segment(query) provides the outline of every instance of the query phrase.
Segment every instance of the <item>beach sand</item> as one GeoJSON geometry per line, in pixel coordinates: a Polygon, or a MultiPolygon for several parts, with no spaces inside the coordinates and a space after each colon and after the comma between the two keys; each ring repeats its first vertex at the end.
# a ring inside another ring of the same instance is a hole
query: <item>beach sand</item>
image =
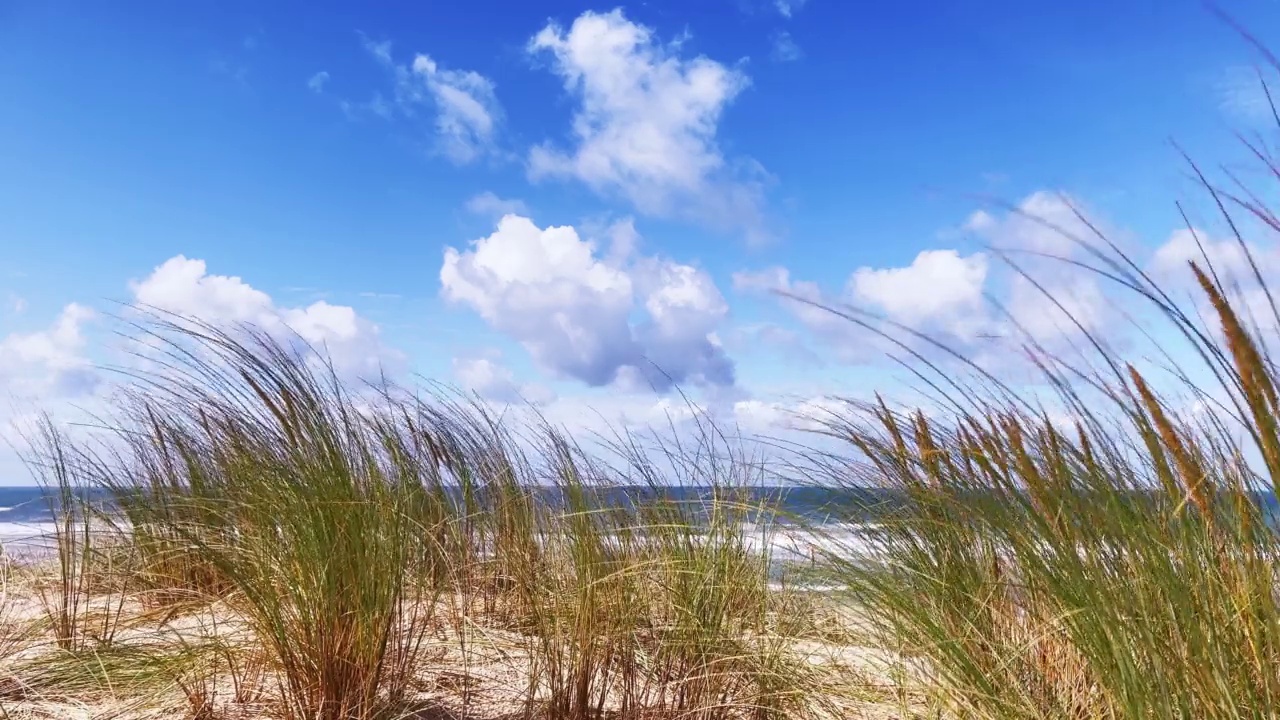
{"type": "MultiPolygon", "coordinates": [[[[0,706],[8,718],[195,718],[199,720],[271,718],[278,699],[277,680],[255,663],[254,633],[235,608],[235,597],[214,602],[154,603],[142,594],[97,593],[80,604],[80,611],[90,628],[101,626],[103,618],[115,616],[119,625],[109,645],[74,654],[58,648],[51,630],[50,611],[59,601],[56,566],[48,562],[6,566],[0,616],[0,706]],[[202,654],[200,660],[165,668],[147,658],[179,656],[186,648],[227,648],[202,654]],[[226,657],[238,666],[230,672],[226,657]]],[[[501,613],[486,613],[475,600],[456,595],[436,599],[435,624],[419,660],[415,688],[404,717],[494,719],[524,717],[532,671],[527,639],[505,622],[501,613]]],[[[794,655],[830,677],[832,690],[823,700],[823,717],[904,718],[912,703],[901,695],[895,673],[902,663],[855,640],[860,633],[857,612],[832,607],[824,610],[822,636],[790,641],[794,655]]]]}

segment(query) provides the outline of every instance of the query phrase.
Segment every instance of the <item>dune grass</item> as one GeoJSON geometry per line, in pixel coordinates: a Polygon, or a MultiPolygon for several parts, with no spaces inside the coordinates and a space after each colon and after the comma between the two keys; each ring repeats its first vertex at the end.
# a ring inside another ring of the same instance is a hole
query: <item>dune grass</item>
{"type": "MultiPolygon", "coordinates": [[[[444,393],[422,397],[399,387],[343,382],[315,351],[245,328],[225,330],[171,318],[152,324],[145,348],[154,369],[123,388],[103,436],[79,444],[50,429],[39,463],[57,506],[57,571],[47,584],[48,646],[21,661],[22,697],[98,697],[120,702],[165,695],[192,717],[210,718],[251,707],[288,720],[338,720],[400,717],[448,703],[452,712],[481,713],[482,670],[494,676],[492,652],[501,643],[506,713],[573,720],[599,717],[776,718],[812,715],[821,707],[817,676],[769,617],[783,591],[770,587],[769,556],[752,549],[742,517],[765,518],[768,506],[744,507],[728,490],[739,463],[725,463],[726,477],[697,478],[705,492],[681,499],[663,499],[662,484],[672,479],[633,445],[620,445],[625,462],[604,463],[545,425],[518,436],[480,405],[444,393]],[[611,504],[612,492],[623,498],[638,484],[649,485],[655,501],[611,504]],[[447,699],[432,689],[460,676],[460,691],[447,699]]],[[[706,456],[693,465],[701,472],[713,469],[706,456]]]]}
{"type": "MultiPolygon", "coordinates": [[[[1268,347],[1279,323],[1263,275],[1231,279],[1205,255],[1187,268],[1206,310],[1204,317],[1182,310],[1154,280],[1117,252],[1099,255],[1100,271],[1140,297],[1189,347],[1185,362],[1157,375],[1141,372],[1098,338],[1085,338],[1098,361],[1088,366],[1033,351],[1050,398],[1011,394],[995,377],[973,367],[974,385],[952,384],[939,373],[940,411],[894,410],[885,400],[856,407],[828,427],[867,462],[857,473],[829,473],[826,480],[860,488],[872,483],[904,498],[869,539],[878,562],[853,561],[848,548],[829,553],[829,568],[867,616],[881,644],[902,651],[933,700],[956,718],[1211,718],[1274,717],[1280,707],[1280,609],[1275,494],[1280,488],[1280,377],[1268,347]],[[1258,289],[1243,300],[1237,281],[1254,282],[1258,289]],[[1206,375],[1215,385],[1202,387],[1190,378],[1206,375]],[[1191,372],[1190,362],[1204,363],[1200,376],[1191,372]]],[[[1228,199],[1206,184],[1233,229],[1228,199]]],[[[1250,246],[1240,239],[1238,248],[1256,273],[1250,246]]]]}

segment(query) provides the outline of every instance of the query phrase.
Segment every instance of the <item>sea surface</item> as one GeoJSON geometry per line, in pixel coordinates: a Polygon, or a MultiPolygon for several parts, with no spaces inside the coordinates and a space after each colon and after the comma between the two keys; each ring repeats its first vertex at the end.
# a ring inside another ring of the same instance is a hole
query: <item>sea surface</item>
{"type": "Polygon", "coordinates": [[[0,487],[0,548],[5,556],[19,558],[40,554],[51,546],[49,537],[54,528],[52,511],[42,489],[37,487],[0,487]]]}
{"type": "MultiPolygon", "coordinates": [[[[807,569],[817,569],[816,560],[830,553],[851,561],[879,562],[875,536],[887,513],[901,506],[901,495],[890,491],[792,487],[734,488],[734,507],[749,508],[768,507],[774,509],[766,516],[746,511],[737,518],[744,528],[744,541],[754,549],[769,552],[774,580],[819,591],[838,589],[807,569]]],[[[54,549],[54,505],[44,489],[37,487],[0,487],[0,557],[24,562],[48,556],[54,549]]],[[[615,507],[649,503],[661,498],[689,503],[685,507],[706,507],[710,493],[706,488],[633,486],[601,488],[593,501],[600,507],[615,507]]],[[[1270,525],[1280,532],[1280,503],[1274,493],[1260,493],[1257,498],[1270,525]]],[[[545,502],[554,505],[565,500],[554,488],[539,488],[545,502]]],[[[105,501],[105,494],[95,493],[105,501]]]]}
{"type": "MultiPolygon", "coordinates": [[[[768,506],[778,511],[767,518],[746,511],[741,519],[748,527],[748,542],[770,545],[777,561],[786,562],[810,560],[822,548],[837,544],[858,545],[861,532],[875,524],[875,513],[867,508],[887,499],[873,493],[806,487],[755,487],[734,489],[733,501],[743,507],[768,506]]],[[[36,556],[49,550],[54,529],[54,504],[44,488],[36,487],[0,487],[0,546],[6,555],[19,558],[36,556]]],[[[601,491],[595,501],[602,506],[624,506],[649,502],[659,498],[687,502],[694,508],[710,494],[705,488],[675,487],[635,487],[611,487],[601,491]]],[[[546,487],[544,499],[553,504],[562,501],[555,490],[546,487]]]]}
{"type": "MultiPolygon", "coordinates": [[[[874,544],[870,540],[886,513],[901,505],[901,495],[891,491],[866,489],[860,490],[792,486],[735,488],[731,500],[739,508],[772,508],[766,517],[744,509],[738,519],[750,531],[745,534],[748,542],[771,546],[775,560],[786,562],[812,559],[817,553],[834,548],[857,553],[870,553],[874,544]]],[[[54,528],[54,504],[41,487],[0,487],[0,550],[10,556],[20,556],[48,549],[54,528]]],[[[621,507],[652,502],[660,498],[682,502],[688,508],[708,507],[709,490],[705,488],[672,486],[657,488],[648,485],[601,488],[593,501],[600,507],[621,507]]],[[[1274,493],[1260,493],[1256,495],[1267,523],[1280,532],[1280,501],[1274,493]]],[[[553,487],[539,488],[545,502],[554,505],[565,500],[553,487]]],[[[89,491],[105,501],[106,494],[89,491]]]]}

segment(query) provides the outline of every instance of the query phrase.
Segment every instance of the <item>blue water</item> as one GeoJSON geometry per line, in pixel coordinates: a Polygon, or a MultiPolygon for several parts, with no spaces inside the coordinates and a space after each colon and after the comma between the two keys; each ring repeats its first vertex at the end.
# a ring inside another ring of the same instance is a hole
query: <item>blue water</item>
{"type": "MultiPolygon", "coordinates": [[[[777,511],[777,517],[770,518],[785,523],[790,519],[798,519],[808,524],[875,522],[887,508],[901,507],[901,495],[892,491],[836,489],[813,487],[755,487],[735,489],[735,497],[744,507],[765,505],[777,511]]],[[[17,524],[28,525],[51,522],[54,518],[45,489],[37,487],[0,487],[0,527],[17,524]]],[[[678,487],[623,486],[603,489],[595,500],[598,507],[625,507],[633,504],[640,505],[660,499],[686,503],[695,507],[711,495],[706,488],[678,487]]],[[[1255,496],[1270,523],[1280,529],[1280,500],[1272,493],[1260,493],[1255,496]]],[[[562,500],[554,489],[544,487],[542,499],[553,506],[562,500]]],[[[753,521],[757,519],[748,515],[744,520],[753,521]]]]}
{"type": "MultiPolygon", "coordinates": [[[[756,487],[736,490],[734,495],[745,506],[765,504],[780,510],[783,516],[798,518],[814,524],[832,521],[870,520],[873,513],[859,508],[875,505],[877,493],[806,487],[756,487]]],[[[53,521],[51,506],[45,489],[38,487],[0,487],[0,524],[32,524],[53,521]]],[[[676,487],[660,488],[632,486],[607,488],[595,501],[601,506],[625,506],[663,499],[694,504],[709,497],[710,491],[704,488],[676,487]]],[[[558,499],[554,490],[544,490],[544,499],[554,505],[558,499]]]]}
{"type": "Polygon", "coordinates": [[[17,523],[25,524],[47,522],[53,520],[49,504],[44,496],[44,491],[38,487],[0,487],[0,524],[17,523]]]}

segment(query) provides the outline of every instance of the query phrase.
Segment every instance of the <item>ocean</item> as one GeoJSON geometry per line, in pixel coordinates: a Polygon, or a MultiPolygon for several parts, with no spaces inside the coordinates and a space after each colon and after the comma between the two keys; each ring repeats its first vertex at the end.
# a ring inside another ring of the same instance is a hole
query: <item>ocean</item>
{"type": "Polygon", "coordinates": [[[51,546],[50,535],[54,529],[54,517],[42,489],[37,487],[0,487],[0,549],[6,557],[22,558],[40,554],[51,546]]]}
{"type": "MultiPolygon", "coordinates": [[[[886,513],[901,505],[901,495],[892,491],[864,489],[860,490],[794,486],[736,488],[735,499],[743,507],[769,506],[777,511],[764,519],[745,512],[741,519],[751,532],[745,533],[749,543],[769,544],[776,562],[810,561],[816,554],[833,548],[866,556],[874,554],[871,536],[886,513]]],[[[0,487],[0,549],[9,556],[24,556],[48,550],[54,526],[54,515],[44,489],[37,487],[0,487]]],[[[647,486],[605,487],[595,500],[601,508],[651,502],[660,497],[689,503],[687,507],[699,508],[698,501],[708,497],[709,491],[704,488],[673,486],[658,488],[647,486]]],[[[1265,492],[1256,495],[1267,523],[1280,531],[1280,503],[1274,493],[1265,492]]],[[[545,501],[554,505],[562,499],[553,488],[541,488],[545,501]]]]}
{"type": "MultiPolygon", "coordinates": [[[[778,516],[771,516],[767,531],[760,518],[747,513],[742,520],[754,531],[747,533],[748,543],[769,543],[776,562],[785,563],[809,560],[822,548],[837,544],[842,548],[860,546],[861,535],[876,522],[875,512],[865,509],[892,500],[883,493],[806,487],[753,487],[735,489],[735,499],[745,507],[764,505],[779,509],[778,516]]],[[[54,526],[54,514],[45,489],[38,487],[0,487],[0,548],[11,557],[32,557],[48,551],[54,526]]],[[[710,492],[704,488],[631,486],[606,488],[596,500],[602,506],[624,506],[634,503],[641,504],[661,497],[690,503],[693,507],[710,492]]],[[[544,499],[553,504],[560,500],[553,489],[546,487],[544,499]]]]}

